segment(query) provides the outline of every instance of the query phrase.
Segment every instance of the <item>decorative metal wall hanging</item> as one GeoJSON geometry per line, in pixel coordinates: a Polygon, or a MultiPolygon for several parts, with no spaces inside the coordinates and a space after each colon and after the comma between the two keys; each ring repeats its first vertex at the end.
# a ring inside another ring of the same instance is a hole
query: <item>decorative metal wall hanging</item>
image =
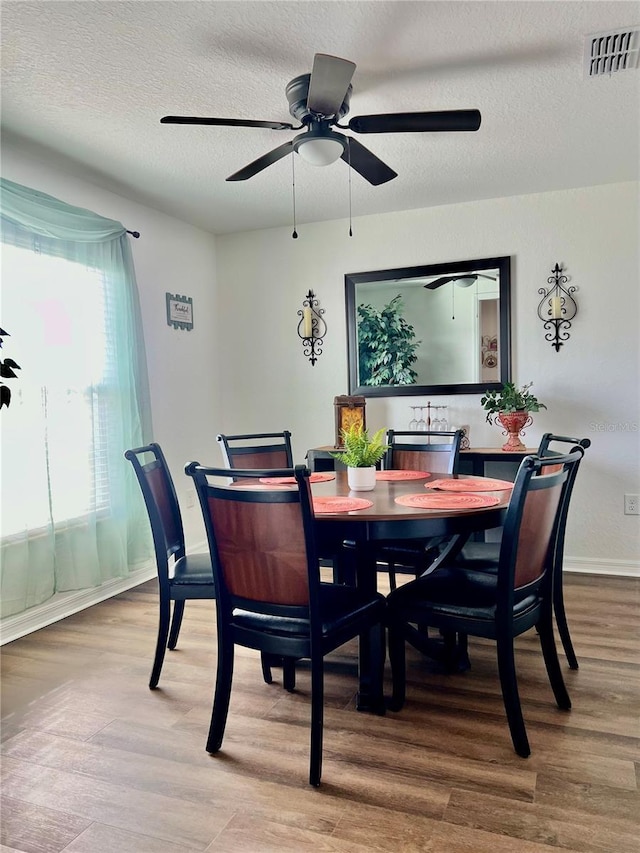
{"type": "Polygon", "coordinates": [[[182,296],[177,294],[166,293],[167,324],[177,329],[193,330],[193,301],[191,297],[182,296]]]}
{"type": "Polygon", "coordinates": [[[576,293],[577,287],[573,286],[565,287],[568,279],[557,262],[552,271],[553,275],[547,279],[550,288],[539,288],[538,293],[543,295],[537,309],[538,316],[542,320],[546,331],[545,340],[550,341],[557,352],[563,344],[570,336],[568,331],[571,327],[571,322],[577,313],[578,306],[571,294],[576,293]]]}
{"type": "Polygon", "coordinates": [[[324,309],[318,307],[319,303],[313,291],[309,290],[302,304],[302,308],[296,312],[300,319],[297,328],[297,333],[302,341],[304,354],[314,366],[318,357],[322,352],[322,348],[327,330],[327,325],[323,318],[324,309]]]}

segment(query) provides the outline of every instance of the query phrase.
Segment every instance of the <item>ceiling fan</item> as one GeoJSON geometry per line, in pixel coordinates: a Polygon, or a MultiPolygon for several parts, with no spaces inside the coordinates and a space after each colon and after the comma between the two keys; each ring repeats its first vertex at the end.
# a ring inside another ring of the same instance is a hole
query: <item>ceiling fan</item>
{"type": "Polygon", "coordinates": [[[476,282],[478,278],[482,277],[487,279],[496,280],[496,276],[492,276],[478,273],[466,273],[459,275],[441,277],[424,285],[424,288],[431,289],[435,289],[449,282],[454,282],[463,287],[467,287],[476,282]]]}
{"type": "Polygon", "coordinates": [[[240,181],[250,178],[294,151],[314,165],[328,165],[340,158],[373,185],[379,185],[396,177],[397,173],[353,137],[334,131],[332,127],[363,134],[376,133],[462,131],[476,131],[481,125],[481,113],[476,109],[433,112],[412,112],[357,116],[351,119],[347,125],[339,124],[340,119],[348,113],[352,87],[351,82],[356,66],[353,62],[326,54],[317,53],[314,57],[312,72],[296,77],[287,84],[285,91],[289,104],[289,112],[300,124],[297,128],[288,122],[183,116],[163,116],[160,123],[268,128],[275,130],[305,130],[293,139],[272,150],[228,177],[226,181],[240,181]]]}

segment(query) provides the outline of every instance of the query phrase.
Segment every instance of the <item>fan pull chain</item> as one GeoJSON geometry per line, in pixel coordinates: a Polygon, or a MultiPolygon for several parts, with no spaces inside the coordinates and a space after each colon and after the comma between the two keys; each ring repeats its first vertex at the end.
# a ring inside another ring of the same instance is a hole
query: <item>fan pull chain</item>
{"type": "Polygon", "coordinates": [[[292,184],[293,206],[293,227],[292,238],[297,240],[298,234],[296,228],[296,210],[295,187],[295,152],[292,152],[291,158],[292,166],[292,184]]]}
{"type": "Polygon", "coordinates": [[[455,320],[455,282],[452,282],[452,320],[455,320]]]}
{"type": "Polygon", "coordinates": [[[351,162],[350,139],[348,139],[347,147],[348,159],[348,166],[349,170],[348,179],[349,201],[349,236],[352,237],[353,236],[352,227],[352,194],[351,173],[352,171],[351,166],[351,162]]]}

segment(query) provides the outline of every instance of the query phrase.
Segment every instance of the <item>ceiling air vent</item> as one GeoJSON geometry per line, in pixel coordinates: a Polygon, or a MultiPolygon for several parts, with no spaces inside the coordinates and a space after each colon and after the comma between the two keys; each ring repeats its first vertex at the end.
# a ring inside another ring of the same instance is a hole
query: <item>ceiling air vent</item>
{"type": "Polygon", "coordinates": [[[585,61],[585,77],[591,77],[609,75],[621,71],[639,68],[640,48],[640,27],[613,30],[586,36],[584,57],[585,61]]]}

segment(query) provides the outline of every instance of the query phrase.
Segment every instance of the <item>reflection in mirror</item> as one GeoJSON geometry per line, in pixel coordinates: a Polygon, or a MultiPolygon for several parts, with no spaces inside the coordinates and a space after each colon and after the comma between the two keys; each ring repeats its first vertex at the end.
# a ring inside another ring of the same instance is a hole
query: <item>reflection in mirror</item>
{"type": "Polygon", "coordinates": [[[510,380],[510,259],[501,257],[345,275],[349,366],[349,393],[371,396],[478,393],[510,380]]]}

